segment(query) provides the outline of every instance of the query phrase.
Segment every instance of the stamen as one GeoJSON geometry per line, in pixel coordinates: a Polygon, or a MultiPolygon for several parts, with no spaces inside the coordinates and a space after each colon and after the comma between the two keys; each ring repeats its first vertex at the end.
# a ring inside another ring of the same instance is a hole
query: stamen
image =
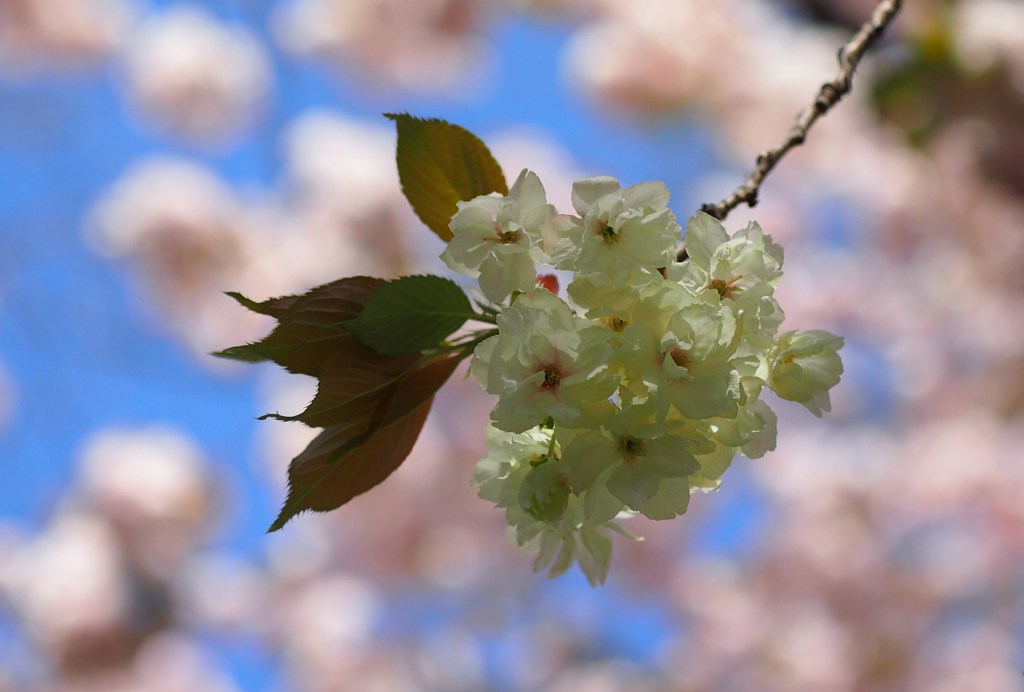
{"type": "Polygon", "coordinates": [[[619,451],[626,461],[632,461],[639,457],[645,456],[645,442],[641,439],[629,436],[625,437],[621,437],[619,441],[619,451]]]}
{"type": "Polygon", "coordinates": [[[515,230],[517,231],[505,231],[498,234],[498,242],[501,244],[514,244],[518,242],[522,235],[521,231],[515,230]]]}
{"type": "Polygon", "coordinates": [[[734,299],[741,290],[735,286],[742,278],[742,276],[738,276],[728,281],[721,279],[714,279],[709,282],[709,287],[717,291],[722,299],[734,299]]]}
{"type": "Polygon", "coordinates": [[[558,371],[553,366],[549,366],[544,369],[544,380],[541,385],[541,389],[548,390],[556,389],[559,385],[561,377],[558,371]]]}
{"type": "Polygon", "coordinates": [[[677,366],[688,368],[692,362],[688,352],[680,347],[676,346],[669,353],[670,356],[677,366]]]}
{"type": "Polygon", "coordinates": [[[619,317],[605,317],[603,321],[608,328],[618,333],[621,333],[629,323],[619,317]]]}

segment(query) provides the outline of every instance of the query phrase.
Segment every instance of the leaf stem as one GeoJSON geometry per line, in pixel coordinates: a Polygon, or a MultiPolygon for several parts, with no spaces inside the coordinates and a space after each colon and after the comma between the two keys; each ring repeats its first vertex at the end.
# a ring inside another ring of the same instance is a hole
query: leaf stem
{"type": "Polygon", "coordinates": [[[468,319],[488,324],[495,325],[497,324],[496,319],[496,315],[489,314],[483,313],[475,313],[474,311],[468,319]]]}
{"type": "Polygon", "coordinates": [[[461,361],[471,355],[477,346],[487,339],[498,334],[498,329],[490,329],[471,332],[454,341],[444,344],[437,349],[436,354],[441,354],[456,353],[461,361]]]}

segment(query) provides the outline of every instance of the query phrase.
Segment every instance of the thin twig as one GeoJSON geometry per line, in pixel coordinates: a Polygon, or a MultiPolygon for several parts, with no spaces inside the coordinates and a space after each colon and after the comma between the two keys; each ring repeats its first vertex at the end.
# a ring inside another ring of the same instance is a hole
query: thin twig
{"type": "Polygon", "coordinates": [[[755,168],[746,180],[730,195],[716,204],[704,204],[700,210],[722,221],[731,210],[744,203],[752,207],[756,205],[760,186],[765,177],[788,152],[804,142],[812,125],[841,100],[851,89],[853,74],[867,50],[893,20],[902,7],[902,0],[881,0],[875,9],[871,18],[861,26],[856,35],[839,50],[839,72],[833,80],[822,85],[813,102],[802,110],[796,122],[779,146],[761,153],[757,158],[755,168]]]}

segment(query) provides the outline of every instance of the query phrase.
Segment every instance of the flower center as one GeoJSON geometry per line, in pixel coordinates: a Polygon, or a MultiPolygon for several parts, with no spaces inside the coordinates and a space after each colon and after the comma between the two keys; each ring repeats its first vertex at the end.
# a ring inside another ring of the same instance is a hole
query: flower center
{"type": "Polygon", "coordinates": [[[641,439],[629,436],[619,438],[619,451],[627,462],[633,461],[638,457],[645,456],[645,442],[641,439]]]}
{"type": "Polygon", "coordinates": [[[557,389],[560,383],[561,376],[554,366],[547,366],[544,370],[544,379],[540,387],[543,390],[550,390],[557,389]]]}
{"type": "Polygon", "coordinates": [[[522,235],[521,231],[515,230],[513,231],[500,231],[498,234],[498,243],[503,244],[514,244],[518,242],[522,235]]]}
{"type": "Polygon", "coordinates": [[[604,318],[603,322],[608,328],[620,334],[628,325],[626,321],[617,317],[611,316],[604,318]]]}
{"type": "Polygon", "coordinates": [[[600,234],[604,242],[609,244],[613,243],[618,240],[618,235],[616,231],[610,225],[606,225],[600,230],[600,234]]]}
{"type": "Polygon", "coordinates": [[[668,353],[677,366],[688,368],[692,362],[688,352],[678,346],[676,346],[668,353]]]}
{"type": "Polygon", "coordinates": [[[500,221],[494,221],[493,227],[495,235],[494,241],[500,244],[514,244],[519,241],[522,235],[521,230],[506,230],[500,221]]]}
{"type": "Polygon", "coordinates": [[[717,291],[722,299],[734,299],[741,290],[735,286],[742,278],[742,276],[738,276],[728,281],[721,279],[714,279],[709,282],[709,287],[717,291]]]}

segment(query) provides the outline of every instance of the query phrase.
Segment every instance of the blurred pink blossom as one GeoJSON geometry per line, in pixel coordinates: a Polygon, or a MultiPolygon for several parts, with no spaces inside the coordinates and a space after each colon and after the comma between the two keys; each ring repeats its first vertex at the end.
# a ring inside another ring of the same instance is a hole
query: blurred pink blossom
{"type": "Polygon", "coordinates": [[[265,321],[236,309],[236,304],[221,293],[232,288],[246,290],[242,275],[255,248],[271,240],[263,234],[239,197],[210,171],[190,162],[173,159],[149,159],[136,163],[95,206],[89,222],[87,239],[96,250],[112,258],[130,258],[139,265],[138,275],[149,295],[156,299],[157,314],[174,324],[183,323],[190,326],[183,334],[186,340],[207,353],[225,344],[232,334],[254,333],[265,321]]]}
{"type": "Polygon", "coordinates": [[[86,665],[91,660],[116,659],[128,644],[125,632],[134,616],[132,605],[122,571],[122,557],[113,529],[98,517],[80,513],[68,513],[51,525],[48,532],[4,560],[2,585],[8,599],[28,628],[29,635],[57,665],[73,669],[86,665]]]}
{"type": "Polygon", "coordinates": [[[104,430],[90,439],[82,454],[80,465],[81,478],[79,487],[81,500],[104,517],[122,542],[127,557],[138,570],[155,578],[174,573],[195,549],[210,525],[216,500],[207,462],[192,442],[175,431],[157,428],[134,431],[104,430]]]}
{"type": "Polygon", "coordinates": [[[1024,6],[1013,0],[973,0],[969,2],[959,2],[954,5],[952,23],[955,28],[953,37],[958,57],[967,68],[973,72],[980,73],[992,68],[999,61],[1004,61],[1009,66],[1016,89],[1024,96],[1024,46],[1020,40],[1019,28],[1024,22],[1024,6]]]}
{"type": "Polygon", "coordinates": [[[161,13],[147,16],[133,33],[125,51],[124,64],[128,95],[145,116],[176,135],[200,142],[217,142],[237,139],[255,119],[270,90],[270,65],[263,46],[244,28],[221,23],[198,6],[176,5],[161,13]]]}
{"type": "Polygon", "coordinates": [[[284,47],[296,53],[326,58],[331,63],[348,68],[354,75],[382,79],[390,85],[413,91],[449,90],[458,93],[478,83],[490,56],[482,34],[483,20],[494,0],[333,0],[288,0],[280,4],[274,23],[277,36],[284,47]]]}
{"type": "Polygon", "coordinates": [[[27,76],[38,72],[79,70],[116,51],[125,39],[134,19],[135,9],[133,0],[0,0],[0,77],[27,76]]]}

